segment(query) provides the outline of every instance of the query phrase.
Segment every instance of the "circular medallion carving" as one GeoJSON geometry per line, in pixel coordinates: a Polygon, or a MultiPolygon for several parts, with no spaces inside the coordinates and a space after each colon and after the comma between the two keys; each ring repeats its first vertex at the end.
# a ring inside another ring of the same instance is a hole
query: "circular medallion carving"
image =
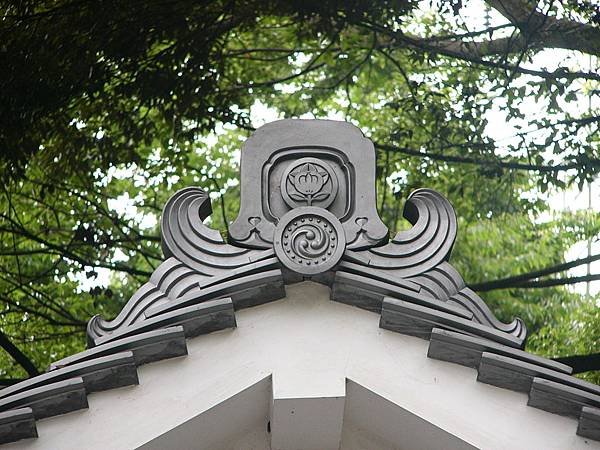
{"type": "Polygon", "coordinates": [[[346,244],[344,231],[338,219],[331,213],[321,208],[315,207],[301,207],[288,212],[279,222],[275,231],[274,248],[276,254],[283,265],[295,272],[307,275],[313,275],[322,273],[334,267],[339,261],[344,253],[346,244]]]}
{"type": "Polygon", "coordinates": [[[320,159],[307,157],[298,160],[291,163],[283,174],[281,181],[281,191],[284,201],[292,208],[296,208],[300,206],[318,206],[322,208],[326,208],[332,203],[336,196],[338,191],[338,182],[336,174],[328,163],[320,159]]]}

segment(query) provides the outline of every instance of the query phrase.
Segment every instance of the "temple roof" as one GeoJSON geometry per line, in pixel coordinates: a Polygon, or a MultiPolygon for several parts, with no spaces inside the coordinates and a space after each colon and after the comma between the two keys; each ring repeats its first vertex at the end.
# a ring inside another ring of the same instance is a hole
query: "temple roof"
{"type": "Polygon", "coordinates": [[[308,281],[328,286],[331,300],[360,308],[380,316],[380,329],[429,340],[427,357],[477,369],[478,382],[528,394],[528,406],[577,419],[579,436],[600,440],[600,387],[571,376],[570,366],[523,351],[527,331],[522,319],[502,324],[478,295],[470,289],[449,260],[458,229],[454,208],[442,194],[430,189],[418,189],[408,197],[403,214],[413,227],[390,238],[375,209],[375,157],[372,143],[349,123],[314,120],[283,120],[263,126],[246,143],[242,151],[241,177],[242,187],[240,214],[230,228],[229,243],[202,222],[212,213],[208,194],[200,187],[189,187],[176,192],[164,207],[161,228],[164,261],[115,318],[107,320],[95,315],[88,324],[88,349],[53,363],[47,372],[0,391],[0,444],[37,436],[36,420],[88,407],[87,393],[138,384],[138,366],[187,354],[187,339],[236,326],[236,311],[284,299],[288,286],[308,281]]]}

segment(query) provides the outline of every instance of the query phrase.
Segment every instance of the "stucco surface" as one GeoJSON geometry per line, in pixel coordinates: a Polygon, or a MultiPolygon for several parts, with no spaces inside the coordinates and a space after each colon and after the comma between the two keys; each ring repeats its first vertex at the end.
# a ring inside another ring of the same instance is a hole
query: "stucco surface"
{"type": "Polygon", "coordinates": [[[378,328],[380,315],[329,300],[329,287],[305,282],[286,287],[286,299],[236,312],[237,328],[201,336],[188,341],[188,356],[149,364],[138,368],[140,385],[91,394],[89,398],[89,409],[38,421],[39,438],[6,445],[11,449],[132,449],[147,444],[147,449],[172,443],[174,448],[243,448],[244,438],[258,448],[269,440],[266,430],[272,398],[310,398],[347,396],[343,415],[342,448],[362,448],[360,442],[380,443],[374,447],[412,448],[559,449],[600,449],[600,443],[576,436],[577,421],[528,407],[527,395],[476,382],[476,370],[427,358],[428,341],[378,328]],[[419,440],[419,434],[436,429],[439,437],[434,442],[419,440]]]}

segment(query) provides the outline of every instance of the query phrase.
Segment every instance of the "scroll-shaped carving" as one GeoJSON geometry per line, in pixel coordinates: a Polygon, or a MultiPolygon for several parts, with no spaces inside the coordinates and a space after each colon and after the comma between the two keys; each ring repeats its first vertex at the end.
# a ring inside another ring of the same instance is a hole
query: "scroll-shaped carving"
{"type": "Polygon", "coordinates": [[[408,230],[398,232],[391,242],[383,246],[361,251],[347,251],[343,259],[367,267],[372,278],[372,270],[378,270],[381,275],[376,279],[403,279],[414,282],[421,287],[420,293],[431,298],[455,304],[472,312],[474,321],[515,336],[524,341],[527,333],[524,323],[518,318],[508,324],[499,321],[480,297],[466,286],[461,276],[448,262],[457,232],[457,219],[453,208],[447,199],[437,192],[430,189],[419,189],[410,194],[403,211],[403,215],[413,226],[408,230]]]}
{"type": "Polygon", "coordinates": [[[163,251],[166,257],[174,257],[199,273],[215,275],[215,268],[226,268],[239,267],[270,256],[274,253],[269,250],[260,251],[247,249],[231,245],[225,243],[219,231],[206,226],[202,223],[212,212],[209,198],[206,192],[197,187],[189,187],[178,191],[167,203],[164,209],[161,223],[162,243],[163,251]]]}
{"type": "Polygon", "coordinates": [[[403,212],[404,217],[414,226],[410,229],[398,232],[391,242],[383,246],[357,252],[347,251],[348,260],[355,260],[369,266],[384,269],[394,269],[395,276],[408,277],[427,271],[448,259],[456,236],[457,225],[456,216],[451,205],[442,195],[430,189],[420,189],[413,192],[409,197],[403,212]]]}
{"type": "MultiPolygon", "coordinates": [[[[121,328],[126,327],[146,318],[144,314],[149,308],[176,301],[184,296],[195,295],[201,298],[204,291],[216,285],[226,283],[241,277],[271,270],[279,266],[272,250],[255,250],[237,247],[225,243],[219,232],[206,226],[202,223],[212,212],[209,197],[205,191],[197,187],[189,187],[181,190],[172,196],[164,207],[161,223],[162,248],[167,259],[153,273],[148,282],[138,289],[114,320],[107,321],[96,315],[89,321],[87,329],[88,341],[92,346],[94,341],[121,328]]],[[[240,284],[240,291],[248,286],[240,284]]]]}
{"type": "Polygon", "coordinates": [[[417,276],[407,279],[421,286],[421,293],[430,297],[443,300],[464,307],[473,313],[473,320],[477,322],[518,337],[524,340],[526,338],[527,330],[522,320],[518,318],[507,324],[500,322],[481,298],[476,293],[466,286],[463,279],[453,266],[446,262],[443,262],[432,269],[417,276]]]}
{"type": "Polygon", "coordinates": [[[242,192],[239,216],[229,228],[229,243],[225,242],[219,233],[202,223],[211,213],[209,197],[200,187],[188,187],[174,194],[165,206],[161,220],[162,247],[166,259],[112,321],[94,316],[87,325],[90,345],[141,329],[139,322],[170,323],[177,311],[223,297],[230,297],[234,308],[246,307],[284,297],[284,284],[309,279],[331,285],[333,297],[373,311],[380,310],[384,297],[392,297],[436,311],[468,332],[485,327],[486,335],[496,335],[500,341],[523,344],[527,330],[519,318],[508,324],[498,321],[481,298],[466,286],[462,278],[448,261],[457,234],[457,220],[452,205],[444,196],[430,189],[419,189],[410,195],[402,213],[413,227],[398,233],[388,242],[388,232],[375,211],[375,154],[373,144],[355,127],[346,123],[326,121],[285,120],[266,125],[248,139],[242,152],[242,192]]]}

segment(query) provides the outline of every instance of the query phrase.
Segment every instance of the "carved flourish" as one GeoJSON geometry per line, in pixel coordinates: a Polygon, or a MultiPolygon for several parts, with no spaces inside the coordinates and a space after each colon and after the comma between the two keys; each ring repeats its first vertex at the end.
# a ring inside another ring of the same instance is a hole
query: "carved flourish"
{"type": "Polygon", "coordinates": [[[403,212],[404,217],[414,226],[408,230],[398,232],[387,245],[361,251],[345,251],[344,260],[357,265],[351,270],[376,279],[396,280],[411,281],[421,287],[420,293],[428,297],[464,307],[474,315],[472,320],[517,337],[524,342],[527,332],[525,325],[519,318],[507,324],[500,322],[478,295],[467,287],[459,274],[448,262],[457,232],[457,221],[453,207],[445,197],[432,189],[418,189],[409,196],[403,212]],[[362,270],[355,268],[363,266],[362,270]]]}
{"type": "Polygon", "coordinates": [[[212,213],[210,201],[206,192],[198,187],[189,187],[180,190],[172,196],[164,207],[161,224],[162,246],[165,256],[169,257],[173,256],[198,272],[213,275],[218,268],[241,267],[251,262],[266,258],[273,252],[245,249],[225,243],[219,231],[208,227],[202,222],[212,213]]]}
{"type": "MultiPolygon", "coordinates": [[[[457,220],[452,205],[444,196],[430,189],[419,189],[410,195],[404,209],[404,217],[413,225],[411,229],[397,233],[391,241],[383,245],[384,228],[375,212],[370,212],[374,205],[374,158],[356,148],[351,150],[353,140],[345,139],[354,133],[338,123],[325,124],[320,121],[301,122],[306,130],[319,130],[320,134],[289,132],[295,140],[300,136],[319,136],[319,142],[287,142],[288,149],[311,148],[331,137],[327,131],[345,129],[346,138],[337,137],[336,144],[344,143],[343,149],[355,172],[362,175],[353,179],[353,209],[340,219],[326,208],[338,201],[346,191],[340,188],[348,180],[338,179],[326,152],[322,158],[307,157],[291,160],[294,153],[286,154],[282,160],[286,165],[277,183],[285,204],[292,209],[283,215],[275,226],[273,221],[266,222],[256,198],[248,205],[248,197],[242,197],[241,208],[245,222],[236,232],[245,243],[251,235],[269,231],[269,240],[252,241],[258,248],[246,248],[224,242],[219,232],[203,224],[211,211],[208,193],[197,187],[185,188],[173,195],[164,208],[161,225],[162,245],[166,259],[112,321],[96,316],[88,323],[88,338],[91,346],[142,322],[187,306],[226,296],[230,297],[237,309],[284,296],[283,283],[298,281],[305,277],[332,285],[332,292],[348,296],[369,309],[380,310],[383,296],[394,297],[456,316],[458,330],[466,320],[495,329],[503,341],[510,334],[508,341],[523,345],[527,331],[520,318],[506,324],[498,321],[482,299],[467,287],[459,273],[448,262],[457,231],[457,220]],[[376,237],[369,237],[369,230],[376,230],[376,237]]],[[[253,187],[252,196],[259,196],[261,191],[253,181],[260,168],[259,160],[246,184],[253,187]]],[[[271,154],[263,150],[261,161],[269,161],[271,154]]],[[[246,169],[251,170],[254,159],[246,158],[246,169]]],[[[285,120],[280,126],[285,131],[293,125],[285,120]]],[[[281,147],[273,146],[270,151],[276,154],[281,147]]],[[[263,144],[270,142],[263,134],[263,144]]],[[[273,131],[272,138],[282,136],[273,131]]]]}
{"type": "Polygon", "coordinates": [[[431,189],[420,189],[415,191],[410,195],[403,212],[404,217],[414,226],[410,229],[398,232],[391,242],[383,246],[361,251],[347,251],[346,259],[382,269],[395,269],[397,276],[406,277],[413,276],[424,272],[434,267],[448,259],[456,237],[457,223],[453,207],[444,196],[431,189]]]}
{"type": "Polygon", "coordinates": [[[481,298],[476,293],[466,286],[465,282],[455,268],[447,262],[443,262],[434,268],[415,277],[406,279],[417,284],[421,287],[421,293],[426,296],[464,307],[473,313],[473,321],[483,324],[512,335],[522,339],[526,339],[527,329],[523,321],[518,318],[509,323],[500,322],[481,298]]]}
{"type": "Polygon", "coordinates": [[[275,251],[279,259],[286,267],[295,272],[308,275],[322,273],[334,267],[340,260],[345,249],[345,238],[342,227],[336,217],[321,208],[311,207],[302,207],[291,211],[282,218],[275,232],[275,251]]]}
{"type": "Polygon", "coordinates": [[[233,279],[257,272],[265,272],[277,266],[273,250],[255,250],[236,247],[224,242],[219,232],[206,226],[203,222],[211,213],[210,201],[206,192],[199,187],[188,187],[177,192],[169,200],[163,210],[161,225],[162,246],[166,259],[153,273],[149,280],[137,290],[114,320],[107,321],[96,314],[88,323],[87,331],[89,345],[93,346],[95,341],[122,328],[130,326],[145,319],[145,313],[149,308],[175,301],[187,295],[200,295],[212,286],[229,282],[233,279]]]}
{"type": "Polygon", "coordinates": [[[337,177],[331,168],[326,162],[313,158],[303,158],[289,165],[284,173],[281,182],[281,187],[282,197],[288,205],[293,208],[300,206],[312,206],[315,204],[323,208],[327,208],[333,201],[337,195],[338,185],[337,177]]]}

